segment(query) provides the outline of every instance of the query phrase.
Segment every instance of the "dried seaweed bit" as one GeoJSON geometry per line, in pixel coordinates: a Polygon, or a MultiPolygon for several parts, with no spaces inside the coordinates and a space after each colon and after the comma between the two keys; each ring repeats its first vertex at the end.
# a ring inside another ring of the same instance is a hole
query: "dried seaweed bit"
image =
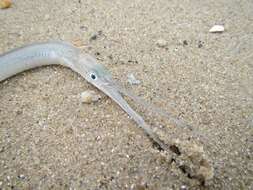
{"type": "Polygon", "coordinates": [[[0,0],[0,8],[3,9],[7,9],[7,8],[11,7],[12,3],[12,1],[10,0],[0,0]]]}

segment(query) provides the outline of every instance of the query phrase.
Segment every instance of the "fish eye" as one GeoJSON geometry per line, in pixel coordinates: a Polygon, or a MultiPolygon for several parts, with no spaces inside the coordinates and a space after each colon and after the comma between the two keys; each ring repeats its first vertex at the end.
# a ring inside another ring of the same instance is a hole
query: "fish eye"
{"type": "Polygon", "coordinates": [[[90,74],[91,79],[95,80],[96,78],[97,80],[97,76],[93,73],[90,74]]]}

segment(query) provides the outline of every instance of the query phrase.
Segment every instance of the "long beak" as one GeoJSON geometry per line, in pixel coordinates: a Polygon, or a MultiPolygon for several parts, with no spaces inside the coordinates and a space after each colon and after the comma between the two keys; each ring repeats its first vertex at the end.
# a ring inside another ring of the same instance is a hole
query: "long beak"
{"type": "MultiPolygon", "coordinates": [[[[109,78],[110,79],[106,79],[108,85],[112,87],[110,88],[117,89],[117,92],[123,95],[128,97],[137,104],[146,110],[150,111],[154,114],[160,115],[167,119],[172,124],[177,127],[184,128],[191,130],[193,130],[192,126],[191,126],[184,121],[183,119],[179,119],[174,116],[170,113],[165,111],[154,105],[145,101],[145,100],[140,97],[135,95],[131,90],[127,89],[126,89],[121,85],[118,83],[117,83],[109,78]]],[[[175,110],[172,105],[167,105],[168,109],[173,110],[175,110]]]]}
{"type": "Polygon", "coordinates": [[[95,86],[101,90],[118,104],[133,120],[137,123],[139,127],[143,129],[148,136],[162,149],[164,150],[167,149],[167,145],[156,135],[150,127],[139,114],[130,107],[130,106],[122,96],[120,92],[112,83],[113,82],[109,80],[105,80],[107,81],[103,84],[98,86],[98,85],[95,86]]]}

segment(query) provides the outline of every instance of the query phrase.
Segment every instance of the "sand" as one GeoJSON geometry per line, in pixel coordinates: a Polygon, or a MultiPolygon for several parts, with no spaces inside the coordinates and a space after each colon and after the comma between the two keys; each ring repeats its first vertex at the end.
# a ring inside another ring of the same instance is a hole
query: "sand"
{"type": "Polygon", "coordinates": [[[145,134],[116,104],[71,70],[58,66],[44,67],[25,72],[0,83],[0,189],[167,189],[253,189],[253,57],[252,53],[253,43],[253,2],[249,0],[238,1],[234,0],[209,1],[145,0],[128,1],[78,0],[74,1],[58,0],[14,1],[11,8],[0,11],[0,53],[29,43],[53,40],[64,40],[75,44],[83,50],[97,58],[98,62],[106,66],[116,80],[121,81],[126,88],[130,89],[140,96],[167,111],[171,111],[168,105],[173,104],[175,108],[173,114],[187,121],[195,130],[180,129],[167,122],[144,113],[142,109],[138,109],[161,137],[171,142],[184,142],[188,140],[188,146],[194,142],[203,148],[203,153],[214,170],[214,176],[204,184],[189,175],[172,160],[173,153],[167,153],[157,150],[145,134]],[[95,103],[89,105],[80,103],[80,94],[86,90],[94,90],[104,98],[95,103]],[[223,24],[226,30],[221,34],[208,33],[209,29],[216,24],[223,24]],[[138,85],[128,85],[127,74],[132,74],[142,82],[138,85]],[[157,45],[158,40],[167,41],[162,47],[157,45]]]}

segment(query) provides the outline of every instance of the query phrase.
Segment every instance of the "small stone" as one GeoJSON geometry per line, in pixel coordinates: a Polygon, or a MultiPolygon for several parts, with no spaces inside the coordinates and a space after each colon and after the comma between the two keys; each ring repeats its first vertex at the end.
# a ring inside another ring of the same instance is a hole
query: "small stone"
{"type": "Polygon", "coordinates": [[[90,41],[93,41],[99,39],[97,38],[103,34],[102,30],[99,30],[98,32],[94,34],[90,37],[90,41]]]}
{"type": "Polygon", "coordinates": [[[138,81],[133,74],[130,74],[126,77],[128,77],[127,81],[132,85],[137,85],[141,83],[139,79],[138,81]]]}
{"type": "Polygon", "coordinates": [[[100,54],[100,52],[95,52],[95,56],[99,56],[100,54]]]}
{"type": "Polygon", "coordinates": [[[95,34],[90,37],[90,41],[96,40],[97,38],[97,34],[95,34]]]}
{"type": "Polygon", "coordinates": [[[101,99],[101,96],[96,93],[97,92],[90,90],[88,90],[81,93],[81,102],[84,103],[90,104],[88,103],[96,102],[101,99]]]}
{"type": "Polygon", "coordinates": [[[184,44],[185,46],[189,44],[188,43],[187,40],[184,40],[183,42],[183,46],[184,44]]]}
{"type": "Polygon", "coordinates": [[[158,39],[156,43],[158,47],[159,47],[163,48],[167,46],[167,41],[163,39],[158,39]]]}
{"type": "Polygon", "coordinates": [[[202,48],[203,46],[203,42],[202,41],[198,41],[198,48],[202,48]]]}
{"type": "Polygon", "coordinates": [[[180,188],[180,190],[187,190],[188,189],[186,185],[182,185],[180,188]]]}
{"type": "Polygon", "coordinates": [[[224,30],[224,26],[222,25],[215,25],[208,31],[211,33],[222,33],[224,30]]]}
{"type": "Polygon", "coordinates": [[[6,9],[10,7],[11,7],[12,4],[11,0],[0,0],[0,8],[2,9],[6,9]]]}
{"type": "Polygon", "coordinates": [[[22,174],[21,174],[17,176],[19,177],[17,178],[21,179],[25,179],[25,176],[22,174]]]}
{"type": "Polygon", "coordinates": [[[96,141],[100,141],[101,140],[101,136],[96,136],[95,139],[96,141]]]}

